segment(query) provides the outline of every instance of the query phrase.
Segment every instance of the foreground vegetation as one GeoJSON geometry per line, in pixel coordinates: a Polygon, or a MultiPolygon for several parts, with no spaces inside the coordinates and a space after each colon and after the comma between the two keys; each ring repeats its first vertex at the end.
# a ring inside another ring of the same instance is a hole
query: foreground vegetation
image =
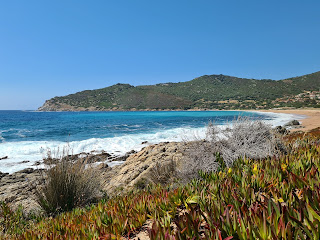
{"type": "Polygon", "coordinates": [[[168,186],[150,186],[145,189],[109,199],[104,199],[96,205],[75,209],[71,212],[63,213],[53,218],[36,216],[28,219],[19,211],[12,212],[6,204],[1,204],[0,217],[2,238],[25,239],[112,239],[131,238],[139,231],[150,218],[149,235],[151,239],[320,239],[320,130],[305,135],[288,136],[286,140],[288,154],[262,160],[254,160],[240,157],[231,168],[223,167],[212,173],[200,173],[201,178],[192,180],[189,184],[175,188],[168,186]]]}

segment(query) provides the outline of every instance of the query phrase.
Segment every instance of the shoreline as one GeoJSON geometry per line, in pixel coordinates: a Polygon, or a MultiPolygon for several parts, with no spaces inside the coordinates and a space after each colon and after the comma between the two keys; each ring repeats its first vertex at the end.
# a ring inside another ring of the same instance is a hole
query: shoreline
{"type": "MultiPolygon", "coordinates": [[[[182,157],[185,150],[185,148],[182,142],[162,142],[146,146],[140,150],[131,154],[119,165],[117,163],[113,166],[111,166],[97,155],[92,155],[93,165],[104,179],[103,183],[104,185],[103,190],[110,195],[118,193],[119,189],[125,189],[130,190],[142,179],[149,174],[155,162],[168,162],[173,158],[177,159],[182,157]],[[140,169],[144,169],[142,173],[140,169]]],[[[34,194],[35,188],[34,189],[35,184],[41,176],[42,170],[38,168],[34,169],[26,168],[25,169],[9,174],[0,174],[0,180],[2,184],[0,187],[0,200],[8,202],[13,206],[23,205],[26,212],[29,212],[39,208],[34,194]]],[[[266,113],[302,115],[308,117],[300,120],[305,128],[292,129],[289,131],[307,131],[315,126],[320,126],[320,110],[301,109],[299,110],[251,110],[251,112],[257,112],[266,113]]],[[[100,155],[103,158],[108,154],[106,153],[100,155]]]]}
{"type": "MultiPolygon", "coordinates": [[[[291,117],[291,120],[296,119],[303,123],[302,124],[303,128],[291,129],[292,132],[299,131],[308,131],[316,127],[320,127],[320,109],[297,109],[283,110],[273,109],[271,110],[205,110],[208,111],[230,111],[253,112],[267,113],[282,114],[286,114],[297,115],[297,117],[291,117]],[[307,118],[301,119],[302,115],[307,118]]],[[[153,134],[148,134],[148,136],[143,135],[138,139],[136,144],[132,144],[125,149],[121,149],[116,151],[112,148],[106,149],[106,142],[109,143],[110,139],[95,141],[94,144],[96,144],[95,149],[98,153],[100,149],[106,151],[109,153],[119,157],[125,155],[128,151],[133,150],[138,151],[147,146],[151,144],[157,144],[161,142],[177,142],[182,141],[176,138],[176,132],[172,132],[168,130],[168,135],[166,139],[162,141],[155,141],[153,134]],[[98,148],[104,146],[105,148],[98,148]]],[[[13,168],[16,170],[2,170],[2,172],[7,172],[11,173],[19,171],[30,167],[34,168],[38,167],[33,165],[37,162],[41,162],[43,157],[39,156],[39,159],[34,159],[29,155],[26,159],[18,159],[14,161],[18,164],[8,168],[13,168]],[[27,163],[23,163],[24,160],[27,163]]],[[[72,147],[76,154],[83,152],[90,153],[89,149],[76,151],[78,147],[77,141],[69,143],[73,146],[72,147]]],[[[131,138],[127,139],[123,136],[115,138],[116,143],[120,144],[126,140],[130,142],[131,138]]],[[[79,146],[88,145],[88,140],[90,144],[90,139],[81,141],[79,146]]],[[[280,125],[284,125],[286,121],[278,121],[275,126],[280,125]]],[[[1,161],[3,164],[9,161],[12,162],[12,156],[10,159],[6,159],[1,161]]],[[[182,135],[187,133],[181,130],[178,135],[182,135]]],[[[46,147],[50,147],[50,143],[43,143],[46,147]]],[[[198,129],[197,136],[203,132],[198,129]]]]}
{"type": "Polygon", "coordinates": [[[251,110],[249,111],[256,112],[276,113],[291,114],[302,116],[304,116],[304,118],[299,120],[301,123],[302,128],[291,129],[289,130],[293,132],[300,131],[307,132],[316,128],[320,128],[320,109],[271,109],[269,110],[251,110]]]}

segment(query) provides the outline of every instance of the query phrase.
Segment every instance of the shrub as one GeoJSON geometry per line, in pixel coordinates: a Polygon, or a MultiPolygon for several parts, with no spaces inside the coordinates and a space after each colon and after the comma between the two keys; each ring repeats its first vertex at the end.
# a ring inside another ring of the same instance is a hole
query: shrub
{"type": "Polygon", "coordinates": [[[172,160],[168,163],[159,163],[157,162],[150,172],[151,173],[149,179],[155,184],[167,185],[168,184],[172,182],[173,182],[176,177],[177,172],[176,169],[176,162],[172,160]]]}
{"type": "Polygon", "coordinates": [[[227,167],[231,167],[234,161],[241,157],[247,157],[253,159],[261,159],[278,154],[278,146],[279,138],[275,134],[271,126],[259,120],[257,121],[253,121],[248,118],[240,118],[232,122],[232,127],[224,130],[214,132],[216,140],[212,143],[217,145],[217,149],[221,154],[227,167]]]}
{"type": "Polygon", "coordinates": [[[23,209],[22,205],[18,206],[18,208],[14,209],[8,203],[1,201],[0,202],[0,239],[13,239],[13,236],[19,235],[20,234],[26,229],[42,219],[42,215],[31,212],[30,211],[27,215],[23,210],[23,209]]]}
{"type": "Polygon", "coordinates": [[[261,121],[254,121],[247,118],[240,117],[232,122],[231,127],[224,128],[220,128],[211,123],[208,125],[206,137],[204,140],[200,140],[187,142],[187,149],[180,168],[181,177],[189,180],[198,176],[199,171],[208,172],[216,171],[222,167],[231,167],[234,161],[241,157],[246,157],[254,159],[261,159],[278,154],[279,150],[284,151],[280,139],[273,130],[271,126],[261,121]]]}
{"type": "Polygon", "coordinates": [[[206,140],[202,140],[200,141],[194,141],[186,143],[187,145],[184,156],[181,162],[178,167],[179,171],[179,177],[182,181],[186,183],[193,179],[198,177],[199,171],[210,172],[215,171],[219,168],[219,164],[216,160],[217,149],[215,147],[212,143],[206,140]]]}
{"type": "Polygon", "coordinates": [[[36,194],[39,205],[49,214],[54,214],[65,211],[69,211],[76,207],[83,206],[96,201],[101,195],[101,190],[100,181],[98,175],[93,168],[87,167],[85,161],[79,161],[73,162],[67,157],[61,157],[59,161],[54,161],[56,164],[50,164],[49,168],[43,176],[45,182],[43,186],[38,187],[36,194]]]}
{"type": "Polygon", "coordinates": [[[19,233],[19,230],[23,229],[23,223],[21,223],[21,219],[23,219],[23,212],[21,208],[20,208],[15,211],[12,210],[9,206],[9,205],[4,202],[0,202],[0,240],[1,238],[5,239],[7,233],[8,234],[12,234],[19,233]]]}
{"type": "Polygon", "coordinates": [[[142,178],[138,180],[135,184],[136,185],[134,185],[136,189],[141,190],[145,189],[148,185],[148,181],[144,178],[142,178]]]}

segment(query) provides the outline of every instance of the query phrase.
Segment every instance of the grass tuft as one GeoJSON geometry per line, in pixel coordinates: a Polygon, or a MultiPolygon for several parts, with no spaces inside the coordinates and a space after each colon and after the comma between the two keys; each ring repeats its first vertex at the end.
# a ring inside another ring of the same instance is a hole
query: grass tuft
{"type": "Polygon", "coordinates": [[[49,168],[44,175],[44,185],[37,188],[36,194],[39,205],[49,214],[54,215],[58,213],[71,210],[76,207],[81,207],[96,201],[101,195],[100,189],[101,189],[99,176],[93,168],[87,166],[86,161],[78,161],[74,162],[67,157],[61,157],[59,161],[54,161],[54,164],[49,164],[49,168]]]}

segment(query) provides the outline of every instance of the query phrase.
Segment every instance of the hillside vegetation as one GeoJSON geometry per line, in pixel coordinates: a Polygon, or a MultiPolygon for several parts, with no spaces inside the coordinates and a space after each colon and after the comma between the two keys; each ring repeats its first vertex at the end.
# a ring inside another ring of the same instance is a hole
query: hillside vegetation
{"type": "Polygon", "coordinates": [[[44,111],[68,111],[89,110],[93,111],[106,110],[140,110],[187,109],[199,108],[222,109],[249,109],[279,107],[303,107],[307,106],[312,107],[320,107],[320,71],[312,74],[277,81],[273,80],[261,80],[240,78],[222,75],[205,75],[186,82],[157,84],[155,85],[134,86],[127,84],[118,84],[105,88],[94,90],[88,90],[61,97],[56,97],[46,101],[44,105],[38,109],[44,111]]]}

